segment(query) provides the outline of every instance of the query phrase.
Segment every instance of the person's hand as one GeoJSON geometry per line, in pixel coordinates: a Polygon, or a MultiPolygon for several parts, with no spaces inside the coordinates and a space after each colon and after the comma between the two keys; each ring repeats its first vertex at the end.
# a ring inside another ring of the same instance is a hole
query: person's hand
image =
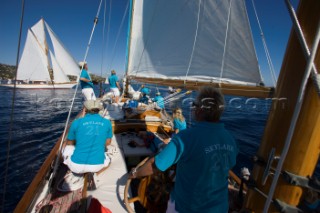
{"type": "Polygon", "coordinates": [[[137,178],[136,174],[137,172],[137,168],[132,168],[129,174],[129,177],[127,178],[132,179],[137,178]]]}

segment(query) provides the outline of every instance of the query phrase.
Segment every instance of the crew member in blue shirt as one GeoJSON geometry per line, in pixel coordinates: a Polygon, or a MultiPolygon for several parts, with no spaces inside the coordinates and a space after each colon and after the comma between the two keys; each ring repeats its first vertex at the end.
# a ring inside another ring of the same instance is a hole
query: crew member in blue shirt
{"type": "Polygon", "coordinates": [[[153,103],[154,101],[161,110],[164,109],[164,98],[162,97],[160,92],[157,92],[155,98],[153,98],[153,103]]]}
{"type": "Polygon", "coordinates": [[[173,110],[173,116],[174,120],[173,121],[173,125],[174,133],[177,134],[178,134],[179,131],[186,129],[186,122],[184,117],[182,113],[182,109],[181,108],[177,108],[173,110]]]}
{"type": "Polygon", "coordinates": [[[193,113],[197,122],[195,126],[181,131],[173,137],[166,147],[154,157],[150,158],[144,165],[137,169],[135,167],[130,174],[130,178],[142,177],[153,174],[155,170],[164,171],[174,164],[176,164],[176,176],[175,183],[168,202],[167,212],[186,212],[190,213],[207,212],[213,213],[220,212],[228,213],[228,172],[236,163],[236,157],[238,153],[238,147],[233,137],[225,128],[223,124],[219,122],[224,106],[224,99],[220,91],[212,87],[204,87],[200,90],[193,109],[193,113]]]}
{"type": "Polygon", "coordinates": [[[80,174],[90,172],[97,172],[103,169],[108,166],[110,162],[110,158],[105,154],[106,147],[111,143],[111,139],[113,135],[112,130],[111,122],[107,119],[104,118],[99,115],[99,111],[103,109],[102,102],[95,100],[89,100],[84,102],[85,114],[83,118],[79,118],[72,122],[67,138],[67,144],[65,147],[63,152],[64,162],[69,168],[73,173],[80,174]]]}
{"type": "Polygon", "coordinates": [[[93,84],[90,76],[88,73],[88,67],[87,62],[79,62],[79,66],[81,70],[80,80],[80,84],[82,89],[82,93],[85,99],[85,101],[88,100],[96,100],[96,97],[93,88],[93,84]]]}
{"type": "Polygon", "coordinates": [[[139,101],[141,103],[147,104],[148,106],[149,100],[149,99],[147,95],[146,94],[142,94],[142,96],[139,101]]]}
{"type": "Polygon", "coordinates": [[[146,87],[144,86],[146,85],[141,85],[140,93],[140,97],[139,102],[146,104],[150,103],[149,102],[149,96],[148,96],[150,93],[150,89],[146,87]]]}
{"type": "Polygon", "coordinates": [[[148,95],[150,94],[150,89],[144,85],[141,85],[141,90],[139,91],[143,94],[148,95]]]}
{"type": "Polygon", "coordinates": [[[114,97],[114,102],[117,103],[119,102],[120,92],[121,89],[119,81],[115,70],[112,70],[111,72],[111,76],[109,76],[108,80],[111,92],[113,93],[114,97]]]}

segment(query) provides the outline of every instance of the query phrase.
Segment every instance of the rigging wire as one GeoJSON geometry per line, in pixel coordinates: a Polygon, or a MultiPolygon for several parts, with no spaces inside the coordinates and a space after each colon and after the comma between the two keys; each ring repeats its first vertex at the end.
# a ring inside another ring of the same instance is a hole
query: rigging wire
{"type": "MultiPolygon", "coordinates": [[[[104,1],[105,5],[104,3],[104,8],[103,23],[102,38],[102,44],[106,43],[105,42],[105,28],[106,12],[106,1],[104,1]]],[[[105,52],[103,48],[102,49],[101,63],[100,72],[100,76],[102,76],[103,65],[104,57],[104,52],[105,52]]],[[[100,81],[100,97],[102,94],[102,86],[100,81]]]]}
{"type": "Polygon", "coordinates": [[[231,10],[232,0],[230,0],[228,15],[227,25],[226,29],[225,38],[224,47],[222,60],[221,64],[221,68],[219,82],[219,87],[221,88],[222,77],[223,73],[224,67],[225,56],[227,43],[229,28],[230,20],[231,10]]]}
{"type": "Polygon", "coordinates": [[[8,173],[8,168],[10,156],[10,151],[12,136],[13,125],[14,115],[14,111],[16,92],[16,86],[17,74],[18,64],[20,56],[20,50],[21,42],[22,30],[24,15],[24,11],[25,7],[24,0],[22,0],[22,5],[20,23],[20,29],[19,34],[17,51],[16,60],[16,66],[14,82],[14,86],[12,100],[12,104],[10,116],[10,120],[9,133],[7,147],[7,152],[5,165],[4,180],[3,194],[2,201],[2,208],[1,212],[5,212],[4,210],[5,206],[5,202],[6,196],[5,198],[6,192],[7,179],[8,173]]]}
{"type": "Polygon", "coordinates": [[[194,41],[192,49],[192,51],[189,62],[185,78],[184,82],[184,86],[186,83],[186,79],[187,81],[188,74],[190,70],[191,65],[193,58],[195,48],[197,40],[198,33],[199,23],[201,8],[201,6],[202,0],[199,1],[198,14],[196,28],[195,36],[194,37],[194,41]]]}
{"type": "Polygon", "coordinates": [[[107,34],[106,49],[107,49],[109,45],[109,41],[110,35],[109,37],[110,33],[109,35],[110,31],[111,21],[112,7],[112,0],[110,0],[109,11],[109,16],[108,25],[107,34]]]}
{"type": "MultiPolygon", "coordinates": [[[[111,21],[112,5],[112,0],[110,0],[109,3],[109,16],[108,23],[107,34],[106,45],[105,43],[106,47],[106,51],[108,49],[109,45],[110,31],[111,21]]],[[[105,82],[106,83],[107,81],[107,76],[105,82]]],[[[101,70],[101,76],[103,75],[101,70]]]]}
{"type": "Polygon", "coordinates": [[[128,2],[124,13],[122,18],[120,26],[118,31],[117,34],[116,38],[115,43],[112,50],[112,57],[109,67],[110,68],[106,70],[110,70],[112,66],[115,55],[115,50],[118,42],[119,36],[120,38],[120,33],[124,23],[125,17],[126,17],[129,6],[129,2],[128,2]]]}
{"type": "MultiPolygon", "coordinates": [[[[73,97],[71,105],[69,111],[67,119],[61,141],[59,147],[58,153],[55,160],[55,163],[52,174],[51,175],[49,181],[49,186],[46,194],[50,193],[52,181],[56,173],[58,168],[62,145],[64,142],[65,136],[70,118],[72,109],[74,104],[74,102],[78,88],[81,74],[83,69],[83,67],[82,65],[80,74],[77,78],[77,83],[73,97]]],[[[87,56],[89,51],[91,42],[95,28],[98,22],[98,17],[100,12],[102,1],[103,0],[100,0],[100,2],[96,16],[94,20],[94,24],[91,33],[88,43],[87,47],[83,61],[86,61],[87,56]]]]}
{"type": "Polygon", "coordinates": [[[270,56],[268,48],[266,42],[265,38],[260,22],[259,18],[257,14],[256,8],[254,2],[254,0],[252,0],[252,3],[254,11],[257,21],[260,31],[261,38],[263,43],[264,50],[266,55],[268,64],[271,74],[274,86],[274,88],[277,84],[277,79],[275,73],[274,67],[270,56]]]}

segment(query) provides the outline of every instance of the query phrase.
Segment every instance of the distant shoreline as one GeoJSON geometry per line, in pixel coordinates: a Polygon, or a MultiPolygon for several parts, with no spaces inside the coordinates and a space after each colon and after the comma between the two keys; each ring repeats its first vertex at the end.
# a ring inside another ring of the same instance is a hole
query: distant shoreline
{"type": "MultiPolygon", "coordinates": [[[[9,65],[0,63],[0,80],[13,80],[15,78],[16,66],[12,65],[9,65]]],[[[106,78],[90,73],[91,78],[94,83],[105,82],[106,78]]],[[[71,80],[76,80],[75,77],[71,76],[70,79],[71,80]]]]}

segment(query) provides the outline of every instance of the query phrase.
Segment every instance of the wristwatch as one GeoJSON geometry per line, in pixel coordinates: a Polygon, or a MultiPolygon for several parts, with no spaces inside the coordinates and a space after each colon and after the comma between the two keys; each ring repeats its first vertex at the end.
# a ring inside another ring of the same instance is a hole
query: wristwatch
{"type": "Polygon", "coordinates": [[[133,168],[131,172],[131,174],[133,177],[134,178],[138,177],[136,176],[137,170],[137,168],[133,168]]]}

